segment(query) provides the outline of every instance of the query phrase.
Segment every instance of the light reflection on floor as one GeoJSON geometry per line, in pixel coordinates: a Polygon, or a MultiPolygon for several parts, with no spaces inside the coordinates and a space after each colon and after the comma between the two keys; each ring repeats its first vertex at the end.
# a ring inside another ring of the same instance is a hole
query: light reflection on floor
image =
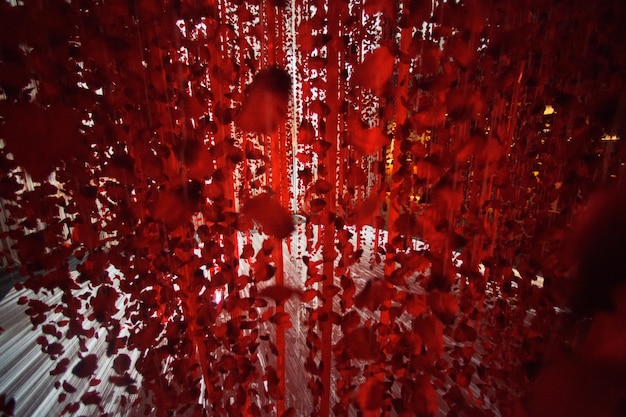
{"type": "MultiPolygon", "coordinates": [[[[65,372],[58,376],[51,376],[50,372],[56,367],[57,363],[44,353],[36,339],[42,335],[41,330],[34,331],[28,315],[24,312],[29,306],[18,304],[19,298],[25,295],[32,296],[29,290],[23,289],[19,291],[12,288],[0,302],[0,324],[5,330],[0,336],[0,393],[16,400],[15,416],[46,416],[61,415],[67,403],[58,403],[59,394],[65,392],[62,387],[54,388],[55,380],[66,381],[77,389],[76,393],[66,395],[78,401],[86,391],[95,390],[102,396],[102,412],[117,416],[121,412],[118,395],[123,392],[123,388],[117,387],[107,382],[112,370],[114,357],[106,357],[105,329],[100,329],[93,338],[89,339],[86,344],[87,350],[83,355],[95,353],[98,357],[98,369],[92,378],[103,381],[100,386],[89,387],[86,379],[81,379],[72,374],[72,370],[78,361],[79,344],[77,339],[61,340],[65,350],[61,357],[69,357],[71,361],[65,372]]],[[[43,295],[39,298],[50,305],[60,304],[62,292],[58,291],[53,294],[43,295]]],[[[95,406],[86,406],[82,404],[75,415],[93,415],[96,411],[95,406]]],[[[61,313],[48,313],[48,319],[55,322],[66,319],[61,313]]],[[[123,311],[125,301],[121,298],[117,306],[123,311]]],[[[137,352],[128,352],[134,362],[137,356],[137,352]]],[[[136,372],[131,372],[131,378],[140,379],[136,372]]],[[[56,340],[53,336],[45,335],[51,343],[56,340]]],[[[111,268],[108,273],[112,275],[116,271],[111,268]]]]}
{"type": "MultiPolygon", "coordinates": [[[[26,290],[18,291],[12,288],[0,303],[0,324],[5,330],[0,336],[0,392],[16,399],[15,416],[31,416],[60,415],[68,402],[61,404],[56,400],[64,388],[54,389],[55,378],[48,374],[57,365],[41,349],[36,340],[41,331],[33,331],[28,315],[24,312],[28,306],[17,304],[19,297],[26,294],[26,290]]],[[[285,310],[290,314],[293,325],[285,334],[288,348],[286,352],[286,383],[288,387],[286,404],[298,410],[298,415],[309,415],[312,409],[312,396],[308,390],[304,362],[306,355],[306,308],[315,307],[315,303],[304,306],[296,300],[286,301],[285,310]]],[[[89,354],[94,353],[99,357],[98,368],[94,378],[102,380],[102,384],[94,388],[86,386],[88,380],[81,380],[70,372],[78,361],[77,352],[79,348],[77,340],[63,341],[66,356],[73,359],[60,379],[73,385],[79,390],[71,396],[78,402],[84,392],[95,389],[102,397],[102,411],[111,415],[129,415],[129,411],[120,408],[119,396],[124,390],[107,382],[112,370],[114,357],[106,357],[105,329],[101,329],[87,344],[89,354]]],[[[313,261],[321,257],[321,250],[306,254],[306,238],[303,224],[299,224],[290,239],[283,241],[285,285],[304,290],[306,272],[302,260],[302,255],[308,255],[313,261]]],[[[386,240],[386,232],[366,227],[357,232],[351,227],[352,236],[351,243],[357,248],[357,239],[361,240],[359,246],[365,250],[359,261],[351,270],[358,291],[372,278],[382,276],[382,265],[373,263],[374,240],[378,237],[378,245],[383,246],[386,240]]],[[[239,241],[241,249],[248,238],[257,252],[266,236],[258,233],[250,233],[247,238],[241,235],[239,241]]],[[[95,407],[82,405],[76,415],[94,415],[95,407]]],[[[43,298],[49,304],[61,303],[61,296],[58,292],[43,298]]],[[[249,266],[244,261],[240,265],[240,273],[245,273],[249,266]]],[[[363,316],[376,319],[376,313],[362,311],[363,316]]],[[[117,306],[120,310],[117,315],[123,314],[124,303],[121,299],[117,306]]],[[[138,356],[138,352],[129,352],[134,364],[138,356]]],[[[220,291],[216,304],[228,294],[220,291]]],[[[59,314],[50,318],[54,321],[66,318],[59,314]]],[[[314,227],[313,240],[318,241],[318,230],[314,227]]],[[[112,276],[120,272],[111,267],[108,272],[112,276]]],[[[340,311],[339,300],[335,297],[335,310],[340,311]]],[[[413,241],[415,248],[422,248],[421,242],[413,241]]],[[[140,376],[131,372],[132,377],[139,382],[140,376]]],[[[342,336],[336,328],[335,341],[342,336]]],[[[261,359],[260,366],[265,366],[263,355],[258,355],[261,359]]],[[[446,345],[454,344],[450,338],[446,338],[446,345]]],[[[440,401],[441,410],[447,408],[444,402],[440,401]]],[[[415,291],[424,291],[416,286],[415,291]]],[[[272,329],[264,328],[269,333],[272,329]]]]}

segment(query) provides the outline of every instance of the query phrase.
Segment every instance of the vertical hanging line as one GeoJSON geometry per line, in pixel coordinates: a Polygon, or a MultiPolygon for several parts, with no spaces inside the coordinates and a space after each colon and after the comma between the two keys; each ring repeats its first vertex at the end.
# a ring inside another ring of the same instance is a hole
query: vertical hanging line
{"type": "Polygon", "coordinates": [[[261,41],[259,62],[263,65],[267,62],[265,49],[267,44],[267,39],[264,37],[268,35],[267,34],[266,13],[265,9],[266,7],[266,0],[261,1],[259,8],[259,22],[261,26],[261,32],[264,36],[261,41]]]}
{"type": "Polygon", "coordinates": [[[301,91],[298,80],[298,68],[297,63],[301,60],[298,54],[297,41],[296,13],[297,7],[297,0],[291,0],[290,5],[289,26],[287,32],[287,36],[289,40],[290,52],[290,56],[287,63],[287,71],[291,76],[292,81],[291,88],[291,107],[292,111],[291,120],[291,150],[292,154],[291,163],[292,168],[291,183],[291,209],[293,213],[299,213],[298,201],[299,193],[297,172],[298,168],[296,155],[298,146],[297,137],[298,139],[298,128],[301,117],[301,105],[298,96],[301,91]]]}
{"type": "MultiPolygon", "coordinates": [[[[282,123],[270,137],[269,155],[271,163],[271,186],[276,192],[279,202],[284,205],[289,201],[288,188],[289,184],[284,183],[283,178],[287,159],[285,123],[282,123]]],[[[264,0],[263,5],[265,20],[267,52],[267,62],[263,62],[267,67],[284,65],[284,52],[282,47],[284,39],[283,24],[286,20],[284,16],[276,12],[276,7],[268,0],[264,0]]],[[[285,341],[285,329],[281,326],[275,324],[275,345],[277,350],[276,361],[276,370],[278,378],[278,388],[279,394],[276,400],[276,415],[281,416],[285,411],[286,380],[285,341]]],[[[284,274],[284,264],[283,239],[277,238],[272,238],[273,242],[272,258],[276,267],[275,274],[275,283],[280,286],[285,285],[284,274]]],[[[276,305],[276,314],[285,312],[284,303],[276,305]]]]}
{"type": "MultiPolygon", "coordinates": [[[[189,326],[189,332],[194,346],[201,375],[201,383],[207,392],[210,392],[211,383],[210,374],[212,370],[210,362],[208,361],[209,355],[203,340],[198,340],[197,334],[198,330],[196,326],[197,320],[197,314],[199,310],[199,306],[197,305],[195,295],[192,288],[192,273],[194,272],[189,270],[189,265],[185,265],[183,269],[183,274],[182,278],[186,288],[183,291],[187,292],[187,297],[184,297],[182,303],[184,315],[189,326]]],[[[205,396],[205,392],[201,392],[199,397],[200,401],[204,397],[205,404],[200,403],[206,410],[209,406],[209,395],[205,396]]],[[[185,229],[190,228],[189,224],[185,229]]]]}
{"type": "MultiPolygon", "coordinates": [[[[339,6],[340,2],[329,0],[328,5],[328,33],[332,39],[327,46],[327,81],[326,97],[329,110],[326,127],[326,140],[331,144],[326,158],[328,177],[338,187],[337,183],[338,129],[339,105],[338,101],[339,55],[338,46],[340,30],[339,22],[341,18],[339,6]]],[[[326,290],[334,286],[335,276],[334,272],[335,232],[334,216],[336,215],[336,189],[328,194],[326,207],[328,218],[324,227],[323,246],[322,251],[324,259],[323,273],[324,277],[322,292],[326,295],[323,307],[324,312],[328,315],[332,312],[334,299],[331,292],[326,290]]],[[[330,403],[332,383],[331,378],[333,366],[332,361],[332,335],[333,325],[330,319],[321,322],[322,332],[322,360],[321,358],[323,392],[320,405],[319,416],[326,417],[330,416],[330,403]]]]}

